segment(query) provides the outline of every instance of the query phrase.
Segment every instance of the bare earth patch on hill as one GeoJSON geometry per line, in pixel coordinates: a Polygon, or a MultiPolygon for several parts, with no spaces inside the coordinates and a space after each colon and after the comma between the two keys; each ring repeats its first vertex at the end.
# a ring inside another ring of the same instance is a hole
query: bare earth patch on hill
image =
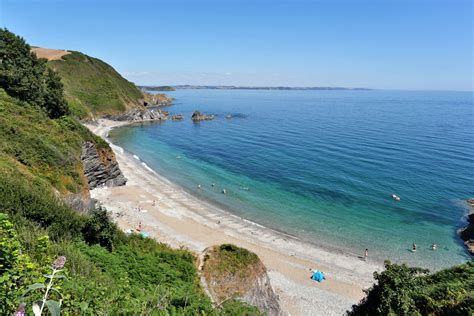
{"type": "Polygon", "coordinates": [[[48,60],[58,60],[62,58],[64,56],[70,54],[70,52],[65,50],[60,50],[44,48],[33,48],[30,50],[36,54],[38,58],[44,58],[48,60]]]}

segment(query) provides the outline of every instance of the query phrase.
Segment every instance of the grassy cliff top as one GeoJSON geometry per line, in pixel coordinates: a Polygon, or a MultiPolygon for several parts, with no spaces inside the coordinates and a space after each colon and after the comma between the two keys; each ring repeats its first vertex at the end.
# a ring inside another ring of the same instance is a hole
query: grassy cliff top
{"type": "Polygon", "coordinates": [[[222,301],[234,296],[241,296],[247,292],[254,283],[256,279],[260,277],[266,271],[264,266],[257,255],[243,248],[230,244],[224,244],[212,248],[208,250],[204,258],[203,273],[214,297],[218,298],[218,300],[222,301]]]}
{"type": "Polygon", "coordinates": [[[99,59],[88,56],[79,52],[72,51],[68,54],[64,55],[59,59],[49,60],[47,65],[59,74],[65,90],[65,95],[70,107],[72,113],[76,116],[83,118],[90,117],[98,115],[111,114],[122,112],[132,107],[139,106],[143,97],[142,93],[135,85],[124,78],[112,67],[99,59]]]}

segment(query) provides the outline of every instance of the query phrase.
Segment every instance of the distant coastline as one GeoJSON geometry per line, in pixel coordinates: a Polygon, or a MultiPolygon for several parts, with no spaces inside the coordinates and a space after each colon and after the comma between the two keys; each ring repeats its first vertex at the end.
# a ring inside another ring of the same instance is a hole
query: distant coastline
{"type": "Polygon", "coordinates": [[[243,86],[211,85],[175,85],[173,86],[137,86],[141,89],[152,91],[168,91],[188,89],[204,89],[227,90],[341,90],[364,91],[369,91],[374,90],[369,88],[358,88],[336,87],[298,87],[276,86],[243,86]]]}

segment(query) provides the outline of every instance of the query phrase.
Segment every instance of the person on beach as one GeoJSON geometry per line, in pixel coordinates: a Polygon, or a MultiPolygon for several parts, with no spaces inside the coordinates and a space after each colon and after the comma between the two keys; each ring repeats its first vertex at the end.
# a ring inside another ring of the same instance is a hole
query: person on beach
{"type": "Polygon", "coordinates": [[[417,247],[415,243],[413,243],[412,246],[412,252],[416,252],[416,249],[417,247]]]}
{"type": "Polygon", "coordinates": [[[142,226],[141,221],[140,221],[136,229],[138,232],[141,232],[142,226]]]}
{"type": "Polygon", "coordinates": [[[154,199],[152,202],[152,203],[153,208],[156,204],[156,201],[154,199]]]}
{"type": "Polygon", "coordinates": [[[434,252],[437,248],[437,244],[435,243],[433,243],[431,247],[431,248],[434,252]]]}
{"type": "Polygon", "coordinates": [[[365,261],[367,261],[368,257],[368,250],[366,247],[364,257],[365,261]]]}

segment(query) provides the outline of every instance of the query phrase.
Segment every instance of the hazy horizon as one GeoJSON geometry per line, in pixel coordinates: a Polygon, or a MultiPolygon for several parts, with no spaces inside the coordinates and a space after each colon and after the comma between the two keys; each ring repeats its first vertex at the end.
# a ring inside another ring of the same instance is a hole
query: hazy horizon
{"type": "Polygon", "coordinates": [[[0,25],[23,37],[33,45],[50,48],[76,50],[101,59],[112,65],[127,79],[139,85],[181,85],[292,86],[360,87],[373,89],[474,91],[473,76],[472,0],[443,1],[331,1],[229,1],[225,2],[209,1],[192,2],[186,1],[68,1],[0,0],[0,25]]]}

